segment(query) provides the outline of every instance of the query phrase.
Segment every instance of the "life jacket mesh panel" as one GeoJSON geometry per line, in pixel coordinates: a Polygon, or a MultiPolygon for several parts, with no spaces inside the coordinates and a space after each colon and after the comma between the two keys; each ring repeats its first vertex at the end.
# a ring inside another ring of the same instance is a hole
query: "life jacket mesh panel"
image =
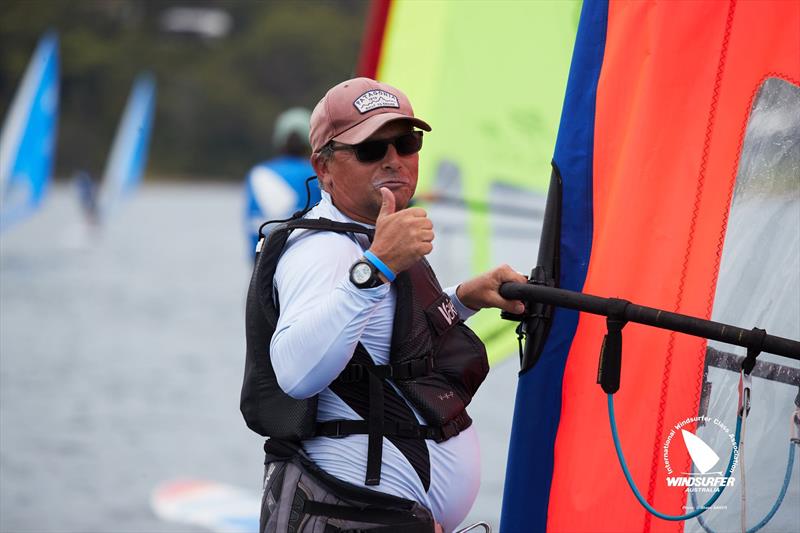
{"type": "Polygon", "coordinates": [[[471,330],[456,318],[439,334],[429,315],[437,316],[439,312],[436,304],[443,301],[439,297],[443,294],[429,264],[423,259],[406,272],[400,273],[395,281],[398,293],[398,304],[395,318],[397,330],[392,340],[392,354],[400,362],[419,357],[421,353],[433,355],[435,372],[428,375],[396,382],[398,387],[431,425],[444,425],[462,413],[488,372],[488,362],[484,346],[471,330]]]}
{"type": "Polygon", "coordinates": [[[315,428],[318,400],[317,396],[307,399],[298,400],[289,396],[279,387],[270,358],[269,347],[276,324],[278,311],[272,298],[274,285],[273,280],[279,256],[285,245],[290,231],[278,231],[274,229],[257,257],[248,291],[246,307],[246,361],[240,401],[240,409],[249,428],[263,436],[292,440],[299,440],[313,436],[315,428]]]}

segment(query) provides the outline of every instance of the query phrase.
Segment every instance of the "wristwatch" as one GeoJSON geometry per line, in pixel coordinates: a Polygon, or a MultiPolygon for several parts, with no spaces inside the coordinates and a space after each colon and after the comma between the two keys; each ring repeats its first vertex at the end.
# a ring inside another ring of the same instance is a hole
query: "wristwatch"
{"type": "Polygon", "coordinates": [[[350,280],[357,288],[361,289],[374,288],[380,286],[383,282],[379,277],[379,272],[377,268],[368,261],[363,258],[355,262],[350,269],[350,280]]]}

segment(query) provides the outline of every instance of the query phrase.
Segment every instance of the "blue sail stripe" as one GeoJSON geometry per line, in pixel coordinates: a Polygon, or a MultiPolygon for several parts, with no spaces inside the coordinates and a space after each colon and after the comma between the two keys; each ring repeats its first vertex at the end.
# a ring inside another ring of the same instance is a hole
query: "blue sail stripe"
{"type": "MultiPolygon", "coordinates": [[[[519,377],[508,459],[500,529],[503,533],[511,533],[546,530],[553,466],[554,445],[561,412],[562,380],[567,357],[578,322],[578,312],[557,308],[549,336],[537,365],[519,377]]],[[[586,0],[582,9],[570,71],[554,157],[563,179],[563,214],[560,243],[561,263],[560,287],[573,290],[581,290],[586,276],[591,251],[593,223],[592,192],[592,172],[596,91],[604,53],[608,10],[608,0],[586,0]]]]}

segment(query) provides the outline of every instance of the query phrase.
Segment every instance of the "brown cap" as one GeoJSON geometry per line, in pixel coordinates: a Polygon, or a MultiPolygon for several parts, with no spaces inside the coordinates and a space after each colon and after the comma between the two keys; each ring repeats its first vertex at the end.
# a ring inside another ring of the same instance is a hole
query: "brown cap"
{"type": "Polygon", "coordinates": [[[365,140],[386,123],[396,120],[408,120],[415,126],[426,131],[431,131],[431,127],[425,122],[415,117],[409,100],[403,92],[389,85],[367,78],[362,77],[345,81],[331,88],[313,110],[310,120],[310,131],[309,138],[312,149],[315,153],[332,140],[346,144],[357,144],[365,140]]]}

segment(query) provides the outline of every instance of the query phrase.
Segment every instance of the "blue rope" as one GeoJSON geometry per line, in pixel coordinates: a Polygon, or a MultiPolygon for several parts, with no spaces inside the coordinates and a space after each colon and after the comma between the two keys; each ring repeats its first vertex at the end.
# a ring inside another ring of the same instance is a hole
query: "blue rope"
{"type": "MultiPolygon", "coordinates": [[[[614,410],[613,394],[608,394],[608,409],[612,435],[617,455],[619,462],[627,481],[635,496],[642,506],[652,514],[665,520],[674,521],[680,521],[689,519],[698,516],[710,508],[717,500],[721,495],[726,486],[719,487],[702,508],[697,509],[685,515],[668,515],[655,510],[645,499],[640,493],[628,469],[621,447],[616,424],[614,410]]],[[[731,476],[736,455],[735,447],[731,452],[729,463],[727,469],[727,477],[731,476]]],[[[742,418],[737,416],[737,421],[735,433],[735,440],[738,448],[740,440],[741,424],[742,418]]]]}
{"type": "MultiPolygon", "coordinates": [[[[755,533],[765,526],[774,516],[780,507],[786,494],[791,477],[793,468],[795,452],[795,443],[790,441],[787,465],[783,484],[780,492],[772,508],[760,522],[747,530],[747,533],[755,533]]],[[[715,531],[708,526],[702,516],[697,517],[700,524],[707,533],[715,533],[715,531]]],[[[695,492],[691,493],[692,503],[696,508],[697,505],[695,492]]]]}

